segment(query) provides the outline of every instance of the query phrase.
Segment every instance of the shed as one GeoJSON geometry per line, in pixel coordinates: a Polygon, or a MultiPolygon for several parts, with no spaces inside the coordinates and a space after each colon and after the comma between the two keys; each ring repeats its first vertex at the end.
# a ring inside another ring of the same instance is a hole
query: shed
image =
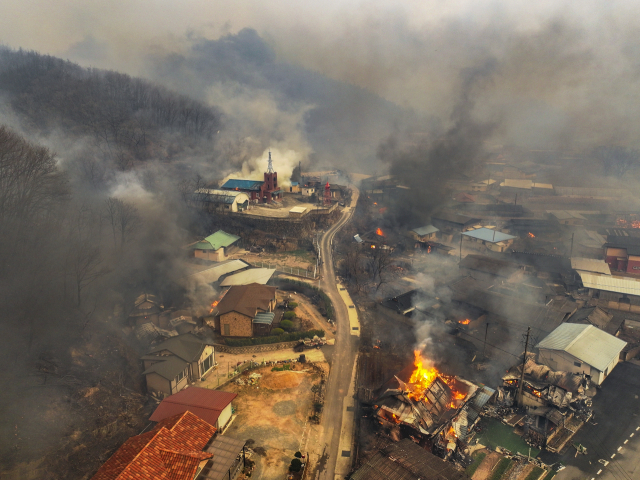
{"type": "Polygon", "coordinates": [[[516,237],[499,231],[483,227],[477,229],[464,232],[462,234],[477,243],[487,247],[490,250],[500,252],[505,251],[513,242],[516,237]]]}
{"type": "Polygon", "coordinates": [[[625,342],[591,325],[563,323],[554,330],[535,347],[539,349],[539,363],[546,365],[556,371],[565,371],[578,374],[583,373],[591,376],[591,381],[597,385],[601,384],[619,361],[621,353],[626,346],[625,342]]]}
{"type": "Polygon", "coordinates": [[[240,237],[226,232],[222,230],[219,230],[192,245],[188,246],[194,253],[195,258],[198,258],[215,261],[223,261],[228,253],[228,249],[238,241],[240,237]]]}
{"type": "Polygon", "coordinates": [[[192,386],[177,393],[169,396],[162,400],[150,418],[151,421],[159,422],[169,417],[189,411],[208,423],[214,426],[220,431],[225,427],[231,418],[232,412],[232,402],[238,394],[192,386]]]}
{"type": "Polygon", "coordinates": [[[437,234],[440,230],[436,227],[432,225],[426,225],[426,226],[415,228],[410,231],[410,235],[416,240],[422,242],[436,238],[437,234]]]}
{"type": "Polygon", "coordinates": [[[298,206],[291,208],[289,211],[289,217],[295,218],[299,218],[303,216],[307,213],[307,208],[302,206],[298,206]]]}

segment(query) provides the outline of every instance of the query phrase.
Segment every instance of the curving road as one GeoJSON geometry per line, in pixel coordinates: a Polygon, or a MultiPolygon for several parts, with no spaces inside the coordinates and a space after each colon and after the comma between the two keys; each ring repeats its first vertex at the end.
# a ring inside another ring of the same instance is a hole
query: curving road
{"type": "Polygon", "coordinates": [[[334,306],[336,326],[336,338],[330,374],[328,378],[322,422],[324,433],[322,441],[324,452],[317,480],[334,480],[337,461],[342,452],[338,452],[343,418],[343,401],[349,389],[357,347],[358,337],[351,335],[347,307],[338,292],[336,284],[332,253],[332,245],[335,234],[351,219],[357,203],[359,192],[356,188],[352,187],[352,199],[349,207],[345,208],[342,218],[325,233],[320,242],[321,257],[323,262],[323,277],[319,285],[330,298],[334,306]]]}

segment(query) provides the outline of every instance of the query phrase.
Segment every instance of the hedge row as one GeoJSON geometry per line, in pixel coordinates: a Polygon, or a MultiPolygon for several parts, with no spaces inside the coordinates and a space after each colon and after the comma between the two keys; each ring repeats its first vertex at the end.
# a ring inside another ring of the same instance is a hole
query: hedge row
{"type": "Polygon", "coordinates": [[[226,346],[237,347],[285,342],[289,342],[299,340],[306,338],[312,338],[315,336],[324,337],[325,333],[324,330],[312,330],[305,332],[298,332],[288,333],[276,336],[259,337],[242,339],[225,339],[226,346]]]}
{"type": "Polygon", "coordinates": [[[294,290],[299,291],[311,299],[314,293],[319,297],[318,306],[321,313],[329,319],[334,318],[334,312],[333,305],[330,299],[322,290],[315,286],[305,282],[288,279],[278,279],[278,285],[281,290],[294,290]]]}

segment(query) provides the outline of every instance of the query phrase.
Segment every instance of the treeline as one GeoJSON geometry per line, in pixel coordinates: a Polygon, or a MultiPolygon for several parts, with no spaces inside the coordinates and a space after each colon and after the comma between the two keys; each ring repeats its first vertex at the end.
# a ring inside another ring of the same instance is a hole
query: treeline
{"type": "Polygon", "coordinates": [[[186,144],[190,140],[210,140],[220,126],[220,116],[217,111],[199,102],[146,81],[116,72],[85,68],[57,58],[21,50],[16,51],[4,48],[0,50],[0,92],[23,123],[24,127],[43,134],[60,128],[65,134],[88,135],[93,138],[104,155],[114,162],[119,169],[125,170],[133,166],[135,162],[153,158],[171,157],[172,153],[165,135],[178,134],[186,144]]]}

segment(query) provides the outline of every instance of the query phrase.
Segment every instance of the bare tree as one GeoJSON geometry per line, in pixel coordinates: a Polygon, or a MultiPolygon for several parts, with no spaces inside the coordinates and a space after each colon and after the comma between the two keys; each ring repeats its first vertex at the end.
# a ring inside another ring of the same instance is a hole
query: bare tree
{"type": "Polygon", "coordinates": [[[369,273],[370,273],[372,282],[376,285],[376,291],[380,288],[382,284],[386,283],[390,267],[393,263],[391,256],[391,250],[388,248],[381,248],[384,246],[374,246],[369,249],[367,257],[367,265],[369,273]]]}
{"type": "Polygon", "coordinates": [[[118,240],[120,240],[120,246],[121,250],[125,245],[135,234],[140,228],[142,224],[142,219],[136,207],[117,198],[109,197],[105,202],[105,216],[107,221],[111,228],[114,242],[114,249],[118,249],[118,240]]]}

